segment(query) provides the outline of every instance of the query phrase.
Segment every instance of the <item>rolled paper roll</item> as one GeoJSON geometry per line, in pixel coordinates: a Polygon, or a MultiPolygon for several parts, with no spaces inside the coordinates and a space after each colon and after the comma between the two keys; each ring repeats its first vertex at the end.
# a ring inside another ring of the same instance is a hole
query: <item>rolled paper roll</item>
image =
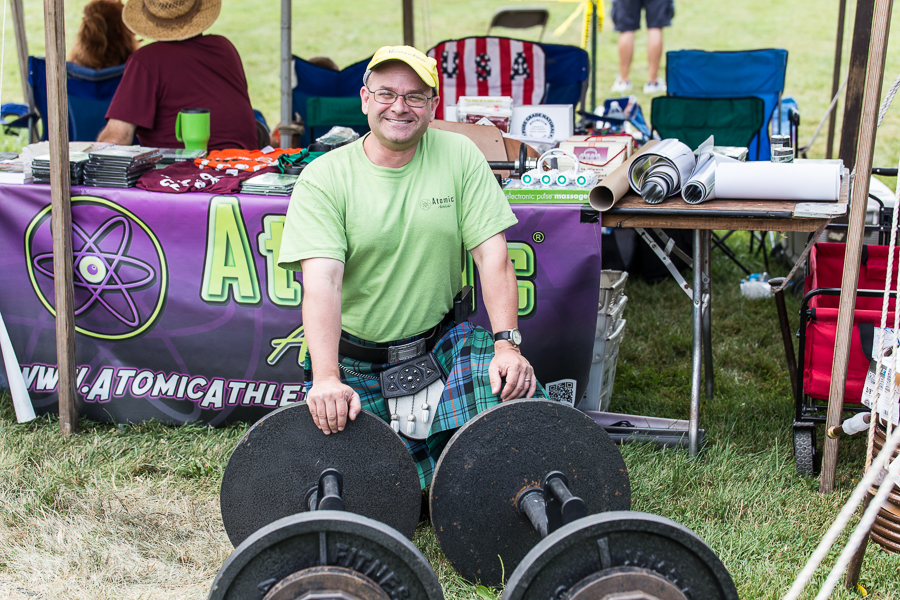
{"type": "MultiPolygon", "coordinates": [[[[657,182],[664,194],[663,198],[680,192],[683,183],[688,180],[696,164],[696,159],[691,149],[685,144],[675,139],[666,139],[656,145],[630,164],[628,176],[629,185],[633,191],[643,196],[644,182],[657,174],[660,182],[671,179],[672,183],[669,187],[657,182]]],[[[650,203],[656,203],[660,201],[655,199],[658,194],[654,194],[650,203]]]]}
{"type": "Polygon", "coordinates": [[[638,151],[613,170],[608,176],[598,182],[592,189],[589,195],[589,201],[592,208],[601,212],[608,210],[614,206],[616,202],[630,191],[629,178],[629,171],[633,162],[657,146],[659,142],[655,140],[650,140],[638,151]]]}
{"type": "Polygon", "coordinates": [[[715,199],[715,179],[716,161],[712,154],[704,154],[701,158],[696,169],[683,187],[681,193],[683,199],[689,204],[698,204],[707,200],[715,199]]]}
{"type": "Polygon", "coordinates": [[[720,199],[741,199],[836,202],[840,196],[842,164],[838,161],[812,161],[798,160],[791,163],[775,163],[763,161],[746,163],[723,163],[716,166],[716,196],[720,199]]]}

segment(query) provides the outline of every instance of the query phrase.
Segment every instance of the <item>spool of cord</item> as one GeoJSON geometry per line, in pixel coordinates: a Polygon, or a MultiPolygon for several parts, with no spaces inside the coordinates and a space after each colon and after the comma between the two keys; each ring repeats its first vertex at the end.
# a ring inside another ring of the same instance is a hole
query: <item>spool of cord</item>
{"type": "Polygon", "coordinates": [[[557,185],[562,186],[566,186],[574,183],[576,178],[578,174],[575,170],[568,170],[559,172],[556,179],[557,185]]]}
{"type": "Polygon", "coordinates": [[[597,182],[597,174],[593,171],[584,171],[577,173],[574,179],[575,186],[581,188],[593,188],[597,182]]]}
{"type": "Polygon", "coordinates": [[[535,185],[539,182],[541,174],[540,169],[532,169],[522,174],[521,179],[521,183],[526,186],[531,186],[535,185]]]}

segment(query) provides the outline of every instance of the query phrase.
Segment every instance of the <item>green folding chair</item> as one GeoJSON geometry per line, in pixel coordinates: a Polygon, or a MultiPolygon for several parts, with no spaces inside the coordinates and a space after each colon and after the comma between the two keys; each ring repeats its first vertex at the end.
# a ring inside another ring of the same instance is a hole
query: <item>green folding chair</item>
{"type": "Polygon", "coordinates": [[[692,98],[661,96],[653,99],[651,106],[651,126],[664,138],[675,138],[695,149],[711,135],[715,135],[715,144],[721,146],[733,146],[748,147],[754,138],[758,137],[765,118],[764,112],[765,102],[757,97],[727,98],[692,98]]]}
{"type": "MultiPolygon", "coordinates": [[[[665,96],[653,98],[651,106],[651,125],[663,139],[674,138],[695,149],[712,134],[717,146],[750,147],[752,141],[756,138],[755,150],[758,157],[760,145],[767,142],[759,139],[761,130],[765,121],[765,102],[757,97],[725,98],[692,98],[665,96]]],[[[752,271],[739,260],[732,249],[725,242],[733,231],[720,237],[713,233],[713,249],[718,248],[749,276],[752,271]]],[[[768,258],[765,248],[765,234],[759,237],[765,266],[768,271],[768,258]]],[[[753,237],[751,237],[751,253],[753,249],[753,237]]]]}
{"type": "MultiPolygon", "coordinates": [[[[361,98],[357,97],[314,97],[308,98],[306,108],[306,125],[310,133],[311,140],[315,140],[314,127],[332,127],[336,126],[353,127],[368,127],[367,116],[361,111],[361,98]]],[[[324,134],[326,130],[320,130],[320,135],[324,134]]]]}

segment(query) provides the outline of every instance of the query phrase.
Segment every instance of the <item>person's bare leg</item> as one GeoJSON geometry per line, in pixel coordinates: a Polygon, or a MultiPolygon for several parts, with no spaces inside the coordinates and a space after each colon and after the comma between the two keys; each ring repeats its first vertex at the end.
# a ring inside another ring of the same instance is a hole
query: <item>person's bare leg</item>
{"type": "Polygon", "coordinates": [[[620,32],[618,40],[618,49],[620,73],[620,79],[623,81],[629,81],[630,67],[632,62],[634,45],[634,31],[628,31],[624,32],[620,32]]]}
{"type": "MultiPolygon", "coordinates": [[[[649,28],[647,31],[648,40],[647,44],[648,64],[648,82],[656,82],[660,65],[663,48],[663,34],[661,28],[649,28]]],[[[621,37],[620,39],[620,56],[621,54],[621,37]]]]}

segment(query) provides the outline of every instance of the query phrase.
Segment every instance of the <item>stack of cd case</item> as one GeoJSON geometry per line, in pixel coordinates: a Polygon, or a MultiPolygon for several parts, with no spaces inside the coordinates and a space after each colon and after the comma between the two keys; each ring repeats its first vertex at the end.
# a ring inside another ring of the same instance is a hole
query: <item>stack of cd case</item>
{"type": "Polygon", "coordinates": [[[95,151],[89,152],[89,159],[84,167],[84,177],[83,182],[85,186],[123,188],[134,187],[141,175],[150,170],[160,161],[161,155],[159,149],[139,146],[121,146],[117,145],[95,151]]]}
{"type": "Polygon", "coordinates": [[[206,156],[208,150],[202,149],[187,149],[165,148],[160,149],[161,156],[160,165],[169,165],[178,162],[193,161],[197,158],[202,158],[206,156]]]}
{"type": "MultiPolygon", "coordinates": [[[[34,157],[31,164],[33,182],[40,184],[50,184],[50,154],[34,157]]],[[[69,154],[70,182],[71,185],[81,185],[83,180],[83,169],[89,158],[88,153],[78,152],[74,152],[69,154]]]]}
{"type": "Polygon", "coordinates": [[[300,175],[294,175],[275,173],[264,173],[248,179],[241,184],[241,192],[247,194],[282,196],[290,196],[294,186],[300,175]]]}

